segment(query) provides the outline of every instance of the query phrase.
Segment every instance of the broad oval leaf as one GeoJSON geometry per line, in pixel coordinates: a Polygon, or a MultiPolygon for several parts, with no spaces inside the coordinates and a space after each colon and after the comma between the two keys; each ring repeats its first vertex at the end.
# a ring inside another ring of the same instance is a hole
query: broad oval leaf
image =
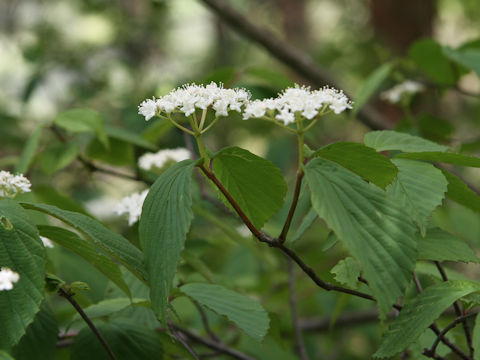
{"type": "Polygon", "coordinates": [[[213,160],[213,171],[216,176],[232,196],[247,216],[257,228],[261,228],[269,218],[277,212],[282,207],[287,188],[286,184],[279,168],[269,161],[255,155],[246,150],[236,147],[231,147],[222,150],[216,154],[213,160]]]}
{"type": "Polygon", "coordinates": [[[480,259],[475,254],[475,253],[465,241],[439,228],[429,229],[425,237],[419,237],[418,250],[418,254],[417,259],[422,260],[443,261],[447,261],[480,262],[480,259]]]}
{"type": "Polygon", "coordinates": [[[392,162],[396,165],[399,170],[398,176],[391,185],[387,186],[387,194],[399,204],[403,207],[405,213],[409,215],[412,219],[419,227],[422,235],[425,235],[429,219],[435,208],[441,204],[447,190],[448,183],[441,171],[430,164],[413,160],[401,159],[393,159],[392,162]]]}
{"type": "Polygon", "coordinates": [[[180,290],[189,297],[220,315],[224,315],[246,333],[250,336],[258,341],[262,341],[268,330],[270,321],[267,313],[259,303],[250,297],[237,293],[219,285],[203,283],[193,283],[182,286],[180,290]]]}
{"type": "Polygon", "coordinates": [[[335,163],[322,159],[314,159],[308,163],[305,169],[306,177],[311,190],[312,204],[320,216],[344,243],[353,256],[359,261],[364,271],[364,276],[368,281],[373,293],[377,300],[382,318],[390,310],[391,306],[404,291],[406,287],[411,280],[415,263],[416,253],[415,226],[409,217],[405,216],[403,209],[392,200],[377,186],[367,183],[357,175],[335,163]]]}
{"type": "Polygon", "coordinates": [[[7,267],[21,275],[19,281],[15,283],[13,289],[0,291],[0,325],[1,329],[0,344],[0,349],[7,349],[16,344],[25,333],[27,328],[39,310],[44,297],[45,273],[45,250],[41,243],[37,229],[31,222],[25,210],[14,201],[10,199],[2,199],[0,203],[0,267],[7,267]]]}
{"type": "Polygon", "coordinates": [[[373,71],[365,80],[356,94],[354,104],[353,115],[356,115],[361,108],[366,104],[379,88],[382,84],[389,76],[393,68],[393,63],[389,62],[391,63],[386,63],[381,66],[373,71]]]}
{"type": "Polygon", "coordinates": [[[391,357],[407,348],[413,342],[450,306],[458,299],[469,294],[480,291],[480,284],[469,281],[448,281],[428,287],[421,293],[404,306],[399,315],[392,323],[383,337],[380,347],[374,355],[374,357],[381,358],[391,357]]]}
{"type": "Polygon", "coordinates": [[[123,278],[120,268],[112,260],[101,253],[90,243],[80,238],[77,234],[65,229],[52,226],[40,225],[38,227],[41,235],[51,240],[78,255],[87,261],[114,283],[128,296],[130,296],[130,291],[123,278]]]}
{"type": "Polygon", "coordinates": [[[369,181],[384,189],[388,185],[392,182],[397,174],[397,169],[391,161],[381,154],[377,152],[372,148],[361,144],[349,142],[341,142],[328,145],[316,151],[314,155],[337,163],[369,181]]]}
{"type": "Polygon", "coordinates": [[[476,157],[453,153],[441,152],[413,152],[415,153],[401,154],[397,155],[396,158],[400,158],[417,159],[429,161],[440,162],[463,166],[473,167],[480,168],[480,158],[476,157]]]}
{"type": "Polygon", "coordinates": [[[364,140],[365,145],[375,149],[377,151],[398,150],[404,152],[443,152],[448,150],[448,147],[441,145],[435,143],[417,136],[390,130],[371,131],[365,135],[364,140]]]}
{"type": "Polygon", "coordinates": [[[146,267],[149,279],[150,289],[150,296],[153,310],[162,321],[166,322],[166,310],[173,279],[175,275],[193,215],[191,208],[192,203],[191,192],[191,178],[196,162],[192,160],[185,160],[176,164],[163,173],[155,182],[151,188],[144,202],[139,228],[140,239],[145,255],[146,267]]]}
{"type": "Polygon", "coordinates": [[[96,220],[83,214],[71,211],[64,210],[51,205],[26,202],[20,203],[24,208],[42,212],[52,216],[62,221],[76,229],[87,236],[86,238],[94,243],[100,249],[113,258],[117,260],[140,279],[145,281],[146,275],[143,262],[143,255],[141,251],[122,236],[113,232],[96,220]]]}
{"type": "Polygon", "coordinates": [[[472,190],[459,178],[446,170],[442,170],[442,171],[448,182],[448,189],[446,197],[476,212],[480,212],[480,196],[472,190]]]}

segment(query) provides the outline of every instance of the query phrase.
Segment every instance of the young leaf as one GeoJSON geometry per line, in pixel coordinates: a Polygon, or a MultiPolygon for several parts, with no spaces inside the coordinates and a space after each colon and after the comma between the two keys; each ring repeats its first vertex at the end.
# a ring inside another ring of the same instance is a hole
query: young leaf
{"type": "Polygon", "coordinates": [[[13,284],[13,289],[0,291],[0,325],[1,329],[0,344],[0,349],[7,349],[16,344],[25,333],[26,329],[33,320],[35,316],[40,309],[40,305],[44,297],[45,273],[45,251],[40,240],[37,230],[30,220],[25,210],[14,201],[10,199],[2,199],[0,203],[0,267],[6,267],[19,274],[20,278],[18,282],[13,284]]]}
{"type": "Polygon", "coordinates": [[[267,313],[258,302],[247,296],[239,294],[224,287],[223,286],[203,283],[193,283],[180,287],[181,291],[194,300],[205,306],[220,315],[224,315],[246,333],[257,341],[261,341],[268,331],[269,325],[269,318],[267,313]]]}
{"type": "Polygon", "coordinates": [[[376,151],[397,150],[404,152],[443,152],[448,150],[448,147],[440,145],[425,139],[415,136],[390,130],[382,130],[378,131],[373,131],[366,134],[364,140],[365,145],[374,148],[376,151]]]}
{"type": "Polygon", "coordinates": [[[342,260],[341,260],[331,269],[331,273],[335,274],[335,280],[345,285],[350,288],[355,289],[357,285],[360,274],[361,269],[358,263],[353,257],[348,257],[342,260]]]}
{"type": "Polygon", "coordinates": [[[354,99],[355,100],[354,104],[353,115],[355,116],[358,112],[370,99],[375,93],[382,84],[389,76],[393,68],[393,63],[385,63],[370,74],[362,84],[356,95],[354,99]]]}
{"type": "Polygon", "coordinates": [[[476,212],[480,213],[480,196],[469,188],[461,179],[446,170],[442,170],[442,171],[448,182],[448,189],[446,197],[476,212]]]}
{"type": "Polygon", "coordinates": [[[68,230],[52,226],[39,225],[38,227],[40,234],[80,256],[90,263],[114,283],[128,296],[130,296],[130,291],[122,276],[121,270],[112,260],[101,253],[90,243],[82,239],[76,234],[68,230]]]}
{"type": "Polygon", "coordinates": [[[400,158],[417,159],[429,161],[448,163],[456,165],[472,167],[480,167],[480,158],[476,157],[458,154],[454,153],[438,152],[415,152],[411,153],[405,154],[400,154],[395,157],[400,158]]]}
{"type": "Polygon", "coordinates": [[[90,109],[72,109],[61,113],[54,119],[54,123],[58,126],[64,128],[64,129],[73,133],[78,133],[93,132],[106,148],[109,146],[108,138],[104,128],[103,119],[99,113],[90,109]]]}
{"type": "Polygon", "coordinates": [[[140,250],[133,245],[126,239],[122,236],[113,232],[94,219],[86,215],[70,211],[60,209],[51,205],[23,202],[20,204],[27,209],[39,211],[55,217],[76,229],[87,236],[87,239],[92,241],[100,249],[113,258],[117,260],[133,273],[140,279],[144,280],[146,276],[143,263],[143,255],[140,250]]]}
{"type": "Polygon", "coordinates": [[[30,136],[24,147],[22,154],[18,163],[15,169],[15,173],[25,173],[27,172],[36,153],[43,128],[43,126],[38,126],[33,132],[30,136]]]}
{"type": "Polygon", "coordinates": [[[216,154],[213,160],[213,171],[220,181],[229,192],[247,216],[257,228],[261,228],[267,220],[281,208],[286,193],[287,187],[279,169],[271,162],[255,155],[246,150],[236,147],[231,147],[222,150],[216,154]]]}
{"type": "Polygon", "coordinates": [[[305,168],[306,178],[311,190],[312,204],[319,216],[326,220],[328,225],[344,243],[351,253],[360,263],[364,271],[364,276],[367,280],[377,300],[382,318],[390,310],[391,306],[404,291],[411,279],[415,263],[416,254],[415,227],[409,217],[405,215],[404,210],[391,199],[379,188],[372,184],[366,183],[362,178],[337,164],[323,159],[314,159],[308,163],[305,168]]]}
{"type": "Polygon", "coordinates": [[[441,204],[447,190],[448,183],[441,171],[430,164],[413,160],[401,159],[393,159],[392,162],[396,165],[399,170],[398,176],[391,185],[387,186],[387,194],[398,203],[419,227],[422,235],[425,235],[429,218],[434,209],[441,204]]]}
{"type": "Polygon", "coordinates": [[[428,287],[421,293],[404,306],[399,315],[392,323],[383,337],[380,347],[374,355],[374,357],[381,358],[391,357],[407,348],[415,340],[450,306],[458,299],[469,294],[480,291],[480,284],[469,281],[448,281],[428,287]]]}
{"type": "Polygon", "coordinates": [[[480,262],[480,259],[476,256],[474,252],[465,241],[439,228],[429,229],[425,237],[419,237],[418,250],[418,254],[417,259],[422,260],[443,261],[447,261],[480,262]]]}
{"type": "Polygon", "coordinates": [[[191,192],[191,178],[196,161],[190,160],[184,160],[171,167],[157,179],[151,188],[144,203],[139,227],[140,241],[145,254],[146,267],[149,279],[150,289],[150,296],[153,310],[162,321],[166,322],[166,312],[170,291],[180,258],[193,215],[191,208],[192,203],[191,192]]]}
{"type": "Polygon", "coordinates": [[[371,182],[384,189],[388,185],[392,182],[397,174],[397,169],[393,163],[383,155],[378,153],[374,149],[361,144],[348,142],[341,142],[328,145],[316,151],[314,155],[337,163],[360,176],[366,180],[371,182]]]}

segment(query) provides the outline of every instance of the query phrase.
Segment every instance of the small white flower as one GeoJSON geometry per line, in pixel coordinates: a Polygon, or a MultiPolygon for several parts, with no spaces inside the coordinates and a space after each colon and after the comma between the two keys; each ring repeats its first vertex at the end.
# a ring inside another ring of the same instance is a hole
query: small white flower
{"type": "Polygon", "coordinates": [[[157,108],[157,104],[155,98],[151,99],[148,99],[142,102],[139,107],[138,109],[138,113],[144,116],[146,120],[147,121],[151,119],[152,117],[156,115],[157,108]]]}
{"type": "Polygon", "coordinates": [[[179,162],[190,158],[190,153],[187,149],[183,148],[179,148],[175,149],[167,149],[161,150],[156,153],[146,153],[139,157],[138,162],[139,167],[145,170],[150,170],[154,167],[161,169],[166,163],[170,161],[175,162],[179,162]]]}
{"type": "Polygon", "coordinates": [[[41,236],[40,237],[40,238],[44,246],[44,247],[53,248],[54,248],[54,245],[51,240],[45,237],[41,236]]]}
{"type": "Polygon", "coordinates": [[[405,81],[396,85],[390,89],[383,92],[380,95],[381,98],[390,102],[391,103],[398,103],[407,95],[412,95],[416,93],[424,91],[425,87],[421,84],[417,82],[410,80],[405,81]]]}
{"type": "Polygon", "coordinates": [[[140,193],[138,192],[125,197],[117,204],[115,208],[115,212],[119,215],[128,214],[128,222],[129,226],[133,225],[134,223],[138,221],[141,215],[142,209],[143,204],[148,193],[148,189],[140,193]]]}
{"type": "Polygon", "coordinates": [[[0,271],[0,291],[5,290],[12,290],[13,288],[13,284],[19,281],[20,277],[21,276],[17,273],[6,267],[2,267],[0,271]]]}
{"type": "Polygon", "coordinates": [[[7,171],[0,171],[0,197],[14,197],[20,193],[30,192],[31,184],[28,179],[23,176],[22,174],[14,175],[7,171]]]}

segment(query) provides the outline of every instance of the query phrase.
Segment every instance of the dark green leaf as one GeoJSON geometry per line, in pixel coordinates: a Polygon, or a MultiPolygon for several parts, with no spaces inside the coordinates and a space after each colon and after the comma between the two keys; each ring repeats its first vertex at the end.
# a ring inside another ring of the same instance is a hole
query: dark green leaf
{"type": "Polygon", "coordinates": [[[374,355],[376,358],[384,358],[393,356],[407,348],[413,342],[454,302],[463,296],[480,291],[480,284],[469,281],[448,281],[428,287],[421,293],[404,306],[399,315],[392,323],[387,331],[384,335],[380,347],[374,355]]]}
{"type": "Polygon", "coordinates": [[[58,192],[57,190],[52,187],[48,185],[34,185],[32,190],[35,197],[39,201],[50,205],[54,205],[62,209],[81,213],[89,215],[85,209],[82,204],[67,196],[58,192]]]}
{"type": "Polygon", "coordinates": [[[136,133],[126,129],[113,127],[105,124],[105,131],[108,137],[126,142],[148,150],[156,150],[156,146],[142,137],[136,133]]]}
{"type": "Polygon", "coordinates": [[[40,305],[44,297],[45,273],[45,251],[36,228],[31,222],[25,210],[14,201],[10,199],[2,199],[0,203],[0,267],[6,267],[19,274],[21,278],[14,285],[13,289],[0,291],[0,325],[1,329],[0,344],[0,349],[7,349],[16,344],[25,333],[26,329],[33,320],[35,316],[40,309],[40,305]]]}
{"type": "Polygon", "coordinates": [[[257,228],[261,228],[270,217],[274,214],[282,207],[287,188],[285,182],[279,169],[271,162],[255,155],[246,150],[236,147],[231,147],[222,150],[215,155],[213,162],[213,171],[219,180],[232,196],[247,216],[257,228]]]}
{"type": "Polygon", "coordinates": [[[461,179],[446,170],[442,170],[442,171],[448,182],[448,189],[446,197],[472,210],[480,213],[480,196],[469,188],[461,179]]]}
{"type": "Polygon", "coordinates": [[[382,84],[389,76],[393,68],[393,63],[386,63],[381,66],[372,72],[364,81],[361,85],[354,99],[354,104],[353,115],[356,115],[361,108],[366,104],[379,88],[382,84]]]}
{"type": "Polygon", "coordinates": [[[292,237],[286,240],[290,244],[291,244],[295,242],[303,236],[303,235],[310,227],[315,221],[318,217],[318,215],[315,209],[311,208],[302,220],[302,221],[292,237]]]}
{"type": "Polygon", "coordinates": [[[38,126],[33,132],[30,136],[24,147],[22,154],[18,163],[15,169],[15,173],[22,173],[22,174],[27,172],[36,154],[40,138],[44,126],[38,126]]]}
{"type": "Polygon", "coordinates": [[[150,294],[153,310],[164,323],[166,320],[166,312],[170,291],[180,258],[193,215],[191,208],[192,203],[191,192],[191,178],[196,161],[190,160],[184,160],[171,167],[158,178],[151,188],[144,203],[139,227],[140,241],[145,254],[146,268],[149,276],[150,294]]]}
{"type": "Polygon", "coordinates": [[[404,154],[400,154],[395,157],[399,158],[418,159],[422,160],[431,161],[437,162],[448,163],[456,165],[472,167],[480,167],[480,158],[476,157],[453,153],[441,152],[414,152],[412,153],[404,154]]]}
{"type": "Polygon", "coordinates": [[[130,291],[122,276],[121,270],[112,260],[101,253],[90,243],[82,239],[76,234],[68,230],[52,226],[39,225],[38,228],[41,235],[49,239],[62,246],[85,259],[87,261],[114,283],[128,296],[130,296],[130,291]]]}
{"type": "Polygon", "coordinates": [[[478,315],[475,319],[475,322],[473,330],[473,343],[472,343],[474,351],[474,360],[479,360],[480,358],[480,318],[478,315]]]}
{"type": "Polygon", "coordinates": [[[140,279],[145,279],[146,276],[143,264],[143,255],[140,250],[133,245],[126,239],[120,235],[113,232],[97,221],[83,214],[60,209],[54,206],[42,204],[24,202],[20,204],[27,209],[39,211],[55,217],[71,226],[87,236],[87,239],[92,241],[100,249],[113,258],[119,261],[128,269],[134,273],[140,279]]]}
{"type": "Polygon", "coordinates": [[[65,143],[56,144],[48,148],[40,153],[39,158],[39,163],[42,170],[46,175],[51,175],[60,170],[71,164],[76,158],[79,153],[80,149],[77,143],[65,143]]]}
{"type": "Polygon", "coordinates": [[[433,115],[428,113],[423,113],[418,116],[416,120],[418,124],[421,136],[427,139],[434,141],[447,141],[454,130],[454,126],[446,120],[433,115]]]}
{"type": "Polygon", "coordinates": [[[133,148],[131,144],[122,140],[119,140],[115,138],[109,138],[109,147],[107,148],[99,141],[97,139],[93,139],[89,144],[86,150],[86,156],[93,159],[112,165],[117,166],[129,165],[134,163],[134,155],[133,148]]]}
{"type": "Polygon", "coordinates": [[[373,148],[361,144],[348,142],[341,142],[328,145],[316,151],[314,155],[337,163],[360,176],[366,180],[371,182],[384,189],[388,185],[393,181],[397,173],[397,169],[391,161],[381,154],[377,153],[373,148]]]}
{"type": "Polygon", "coordinates": [[[439,152],[448,151],[447,147],[435,143],[416,136],[389,130],[381,130],[379,131],[373,131],[366,134],[364,140],[365,145],[375,149],[377,151],[398,150],[404,152],[439,152]]]}
{"type": "Polygon", "coordinates": [[[267,313],[258,302],[247,296],[239,294],[221,286],[217,285],[202,283],[186,284],[180,288],[183,293],[220,315],[224,315],[250,336],[256,340],[261,341],[268,331],[269,325],[269,318],[267,313]]]}
{"type": "Polygon", "coordinates": [[[308,163],[305,169],[306,177],[312,193],[312,204],[319,216],[326,220],[328,225],[344,243],[353,256],[359,261],[364,271],[364,276],[367,280],[378,302],[382,317],[390,310],[391,306],[404,291],[411,280],[415,263],[416,254],[415,227],[409,217],[405,216],[404,210],[391,199],[377,186],[365,182],[362,178],[337,164],[323,159],[314,159],[308,163]]]}

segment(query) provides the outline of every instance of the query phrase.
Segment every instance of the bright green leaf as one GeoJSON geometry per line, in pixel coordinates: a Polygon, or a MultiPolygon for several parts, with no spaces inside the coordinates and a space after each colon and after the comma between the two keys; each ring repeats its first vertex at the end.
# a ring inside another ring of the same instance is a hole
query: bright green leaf
{"type": "Polygon", "coordinates": [[[0,291],[0,325],[1,329],[0,344],[0,349],[7,349],[16,344],[25,333],[26,329],[33,320],[35,316],[40,309],[40,305],[44,297],[45,273],[45,251],[36,228],[31,222],[25,210],[14,201],[10,199],[2,199],[0,203],[0,267],[6,267],[19,274],[20,278],[11,290],[0,291]]]}
{"type": "Polygon", "coordinates": [[[325,159],[333,161],[355,173],[365,179],[384,189],[388,185],[393,181],[397,173],[397,169],[393,163],[383,155],[378,153],[372,148],[361,144],[349,142],[341,142],[328,145],[316,151],[314,155],[325,159]]]}
{"type": "Polygon", "coordinates": [[[480,196],[472,190],[459,178],[446,170],[442,170],[442,171],[448,182],[448,189],[446,197],[476,212],[480,213],[480,196]]]}
{"type": "Polygon", "coordinates": [[[106,148],[109,146],[107,135],[105,131],[102,116],[97,112],[90,109],[82,109],[72,109],[61,113],[54,119],[54,123],[58,126],[72,133],[78,133],[93,132],[106,148]]]}
{"type": "Polygon", "coordinates": [[[32,133],[29,138],[25,145],[19,161],[15,169],[15,173],[22,173],[22,174],[27,172],[36,154],[41,134],[42,134],[43,126],[38,126],[32,133]]]}
{"type": "Polygon", "coordinates": [[[480,167],[480,158],[476,157],[453,153],[441,152],[415,152],[411,153],[405,154],[400,154],[395,157],[399,158],[418,159],[422,160],[438,162],[446,163],[463,166],[474,167],[480,167]]]}
{"type": "Polygon", "coordinates": [[[60,170],[66,167],[72,163],[76,158],[80,151],[78,144],[71,142],[73,143],[61,143],[53,145],[40,153],[39,158],[39,163],[42,170],[46,175],[51,175],[60,170]]]}
{"type": "Polygon", "coordinates": [[[92,241],[97,247],[113,258],[117,260],[136,275],[140,279],[145,279],[146,276],[143,263],[143,255],[140,250],[133,245],[126,239],[122,236],[113,232],[94,219],[86,215],[70,211],[60,209],[51,205],[24,202],[20,204],[27,209],[39,211],[55,217],[76,229],[87,236],[87,239],[92,241]]]}
{"type": "Polygon", "coordinates": [[[372,72],[364,81],[361,85],[354,99],[354,104],[353,115],[356,115],[361,108],[366,104],[379,88],[382,84],[389,76],[393,68],[393,63],[386,63],[381,66],[372,72]]]}
{"type": "Polygon", "coordinates": [[[220,315],[224,315],[246,333],[256,340],[261,341],[268,331],[269,325],[269,318],[267,313],[258,302],[247,296],[239,294],[224,287],[223,286],[203,283],[186,284],[180,288],[183,293],[220,315]]]}
{"type": "Polygon", "coordinates": [[[140,239],[145,255],[146,268],[149,276],[150,294],[153,310],[164,323],[166,320],[166,312],[170,291],[184,245],[193,215],[191,208],[192,203],[191,192],[191,178],[196,161],[190,160],[184,160],[171,167],[158,178],[151,188],[144,202],[139,228],[140,239]]]}
{"type": "Polygon", "coordinates": [[[391,306],[404,291],[411,280],[415,263],[416,254],[415,227],[402,208],[386,195],[386,193],[376,186],[365,182],[362,178],[337,164],[323,159],[314,159],[308,163],[305,169],[306,176],[312,195],[312,205],[329,226],[344,243],[353,256],[359,261],[364,271],[364,275],[378,301],[380,312],[383,317],[390,310],[391,306]]]}
{"type": "Polygon", "coordinates": [[[387,194],[398,203],[419,227],[423,236],[426,232],[429,218],[434,210],[441,204],[447,190],[448,183],[441,171],[430,164],[413,160],[401,159],[392,159],[393,163],[397,166],[399,172],[397,177],[392,184],[387,187],[387,194]]]}
{"type": "Polygon", "coordinates": [[[101,253],[90,243],[82,239],[76,234],[68,230],[52,226],[39,225],[38,228],[41,235],[49,239],[62,246],[85,259],[87,261],[114,283],[128,296],[130,296],[130,291],[122,276],[120,268],[112,260],[101,253]]]}
{"type": "Polygon", "coordinates": [[[271,162],[255,155],[246,150],[236,147],[231,147],[222,150],[215,155],[213,162],[213,172],[227,190],[232,196],[246,215],[257,228],[261,228],[270,217],[274,214],[282,207],[287,188],[285,182],[279,169],[271,162]]]}
{"type": "Polygon", "coordinates": [[[407,348],[413,342],[450,306],[458,299],[471,293],[480,292],[480,284],[469,281],[448,281],[428,287],[408,303],[404,307],[400,312],[399,316],[393,321],[388,330],[384,335],[380,347],[374,355],[376,358],[384,358],[393,356],[407,348]]]}
{"type": "Polygon", "coordinates": [[[404,152],[440,152],[447,151],[448,147],[440,145],[425,139],[415,136],[390,130],[382,130],[378,131],[373,131],[366,134],[364,140],[365,145],[374,148],[376,151],[397,150],[404,152]]]}
{"type": "Polygon", "coordinates": [[[348,257],[342,260],[341,260],[331,269],[331,273],[335,274],[335,280],[345,285],[350,288],[356,288],[358,282],[358,278],[360,275],[361,270],[360,266],[356,260],[352,257],[348,257]]]}
{"type": "Polygon", "coordinates": [[[475,253],[465,241],[439,228],[429,229],[425,237],[419,237],[418,250],[418,254],[417,259],[421,260],[444,261],[480,262],[480,259],[475,254],[475,253]]]}

